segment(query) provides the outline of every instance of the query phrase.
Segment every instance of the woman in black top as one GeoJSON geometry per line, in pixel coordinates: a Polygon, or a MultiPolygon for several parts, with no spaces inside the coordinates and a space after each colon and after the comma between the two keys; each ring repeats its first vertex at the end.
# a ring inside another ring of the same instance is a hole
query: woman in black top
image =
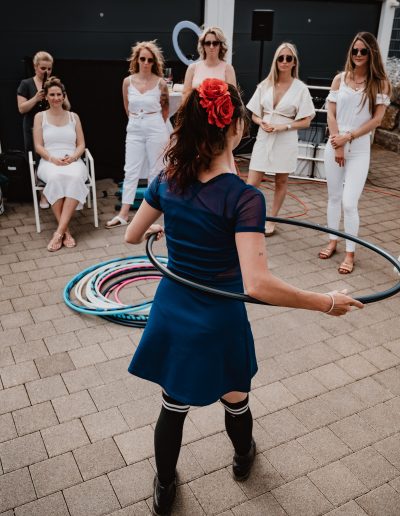
{"type": "MultiPolygon", "coordinates": [[[[54,61],[52,56],[47,51],[39,51],[33,56],[33,61],[35,76],[22,80],[17,90],[17,98],[18,110],[23,116],[23,124],[24,146],[26,154],[30,151],[34,152],[33,137],[33,123],[35,114],[48,108],[43,87],[44,83],[48,77],[52,76],[52,70],[54,61]]],[[[43,193],[40,200],[40,208],[49,208],[49,205],[43,193]]],[[[69,101],[66,98],[66,109],[70,109],[69,101]]]]}

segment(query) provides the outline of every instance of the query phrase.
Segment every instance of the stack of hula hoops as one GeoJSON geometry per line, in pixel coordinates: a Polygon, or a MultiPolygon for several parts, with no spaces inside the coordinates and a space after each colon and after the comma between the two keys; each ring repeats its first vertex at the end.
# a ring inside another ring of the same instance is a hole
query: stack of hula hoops
{"type": "MultiPolygon", "coordinates": [[[[142,301],[136,304],[125,304],[121,301],[120,294],[124,287],[146,280],[158,280],[163,276],[149,261],[146,256],[113,259],[94,265],[84,270],[69,281],[64,290],[64,302],[72,309],[80,313],[90,315],[96,315],[115,323],[131,327],[142,328],[146,325],[153,300],[142,301]]],[[[168,260],[164,257],[157,257],[161,263],[166,264],[168,260]]]]}
{"type": "MultiPolygon", "coordinates": [[[[84,270],[69,281],[64,290],[64,302],[72,309],[80,313],[99,316],[118,324],[139,328],[145,328],[152,304],[152,299],[128,305],[121,302],[120,293],[125,286],[144,280],[158,280],[164,276],[171,280],[206,293],[246,302],[260,304],[266,304],[243,293],[228,292],[197,283],[177,275],[167,268],[168,258],[153,255],[152,246],[156,238],[156,234],[152,234],[148,240],[146,246],[147,256],[143,256],[114,259],[94,265],[84,270]]],[[[336,235],[353,241],[378,254],[394,266],[394,270],[400,273],[400,262],[383,249],[362,239],[336,230],[299,220],[284,219],[277,217],[268,217],[268,219],[276,222],[303,227],[336,235]]],[[[390,297],[400,292],[400,280],[395,285],[386,290],[354,298],[366,304],[376,302],[390,297]]]]}

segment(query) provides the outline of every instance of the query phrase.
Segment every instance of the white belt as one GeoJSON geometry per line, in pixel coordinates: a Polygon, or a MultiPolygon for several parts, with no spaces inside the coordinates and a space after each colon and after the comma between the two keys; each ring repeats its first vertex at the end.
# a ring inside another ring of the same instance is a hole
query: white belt
{"type": "Polygon", "coordinates": [[[145,112],[141,110],[137,113],[135,113],[129,112],[129,116],[135,118],[142,118],[146,115],[151,115],[155,114],[160,113],[160,111],[152,112],[145,112]]]}

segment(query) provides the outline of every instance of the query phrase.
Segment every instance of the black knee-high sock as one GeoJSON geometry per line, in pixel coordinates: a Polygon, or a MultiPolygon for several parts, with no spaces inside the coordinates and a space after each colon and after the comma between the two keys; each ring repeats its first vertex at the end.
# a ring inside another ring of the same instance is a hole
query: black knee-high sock
{"type": "Polygon", "coordinates": [[[235,451],[238,455],[243,455],[247,454],[251,447],[253,423],[252,415],[249,406],[249,399],[247,395],[246,400],[236,403],[230,403],[221,398],[220,402],[224,405],[225,411],[225,424],[227,433],[233,444],[235,451]]]}
{"type": "Polygon", "coordinates": [[[163,393],[163,404],[155,429],[154,437],[155,455],[158,479],[162,485],[166,486],[174,480],[176,466],[180,451],[181,445],[184,422],[190,407],[171,398],[167,394],[163,393]]]}

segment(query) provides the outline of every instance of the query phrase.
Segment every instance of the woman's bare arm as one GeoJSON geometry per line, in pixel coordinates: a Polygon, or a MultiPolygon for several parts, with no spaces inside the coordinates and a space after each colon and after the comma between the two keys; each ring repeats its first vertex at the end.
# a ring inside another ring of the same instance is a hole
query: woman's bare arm
{"type": "MultiPolygon", "coordinates": [[[[264,235],[260,233],[244,232],[236,234],[236,242],[245,289],[250,296],[272,305],[328,312],[332,305],[331,295],[303,290],[295,287],[278,278],[271,273],[267,265],[267,261],[264,235]]],[[[335,303],[334,309],[330,311],[330,315],[343,315],[354,306],[362,309],[363,304],[342,293],[332,293],[335,303]]]]}
{"type": "Polygon", "coordinates": [[[146,200],[143,200],[135,216],[129,224],[125,234],[125,242],[133,244],[140,244],[145,238],[145,237],[152,233],[160,233],[159,238],[163,232],[162,226],[155,224],[156,220],[161,216],[162,212],[155,209],[146,202],[146,200]]]}

